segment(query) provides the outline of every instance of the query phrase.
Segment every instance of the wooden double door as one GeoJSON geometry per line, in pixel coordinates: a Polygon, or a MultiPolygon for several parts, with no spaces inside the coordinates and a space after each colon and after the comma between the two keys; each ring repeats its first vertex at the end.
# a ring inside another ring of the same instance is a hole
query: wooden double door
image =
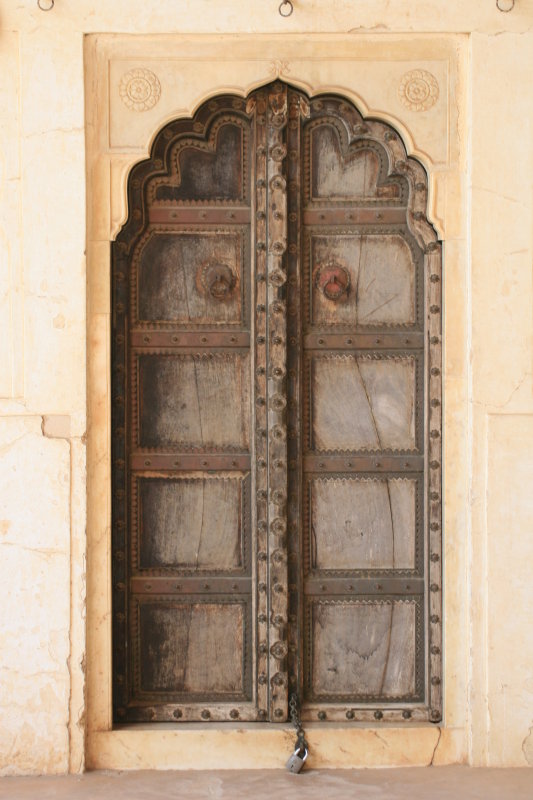
{"type": "Polygon", "coordinates": [[[407,157],[399,135],[383,122],[363,119],[351,103],[337,95],[313,98],[279,81],[254,91],[248,98],[218,96],[202,105],[192,119],[173,121],[158,133],[150,158],[133,168],[128,183],[129,217],[113,246],[113,582],[114,712],[116,721],[286,721],[289,695],[297,693],[304,720],[400,720],[441,718],[440,418],[440,247],[426,218],[427,182],[422,166],[407,157]]]}

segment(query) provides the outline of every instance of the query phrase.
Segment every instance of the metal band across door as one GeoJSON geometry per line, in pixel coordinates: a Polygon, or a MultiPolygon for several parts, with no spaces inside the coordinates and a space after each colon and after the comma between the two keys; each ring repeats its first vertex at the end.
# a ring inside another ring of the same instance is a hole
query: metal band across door
{"type": "Polygon", "coordinates": [[[426,217],[427,177],[419,162],[407,156],[399,135],[386,123],[363,118],[348,100],[331,94],[311,98],[279,80],[244,98],[224,94],[203,104],[193,118],[171,121],[157,134],[150,158],[134,166],[128,181],[129,217],[112,246],[113,288],[112,373],[114,719],[118,721],[287,721],[290,693],[299,695],[302,720],[438,721],[442,718],[441,589],[441,247],[426,217]]]}

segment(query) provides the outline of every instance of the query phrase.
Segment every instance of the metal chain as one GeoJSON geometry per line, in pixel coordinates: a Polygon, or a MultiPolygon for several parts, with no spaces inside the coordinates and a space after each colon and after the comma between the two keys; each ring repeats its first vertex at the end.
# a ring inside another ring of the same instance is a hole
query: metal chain
{"type": "Polygon", "coordinates": [[[297,732],[297,747],[299,752],[309,750],[309,746],[306,740],[299,713],[299,706],[297,694],[292,694],[289,703],[289,708],[291,721],[297,732]]]}

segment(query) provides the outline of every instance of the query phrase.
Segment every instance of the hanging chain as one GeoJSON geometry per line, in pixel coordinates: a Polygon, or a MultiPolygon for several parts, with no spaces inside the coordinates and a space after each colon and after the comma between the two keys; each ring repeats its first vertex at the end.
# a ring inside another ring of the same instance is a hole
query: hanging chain
{"type": "Polygon", "coordinates": [[[299,711],[298,699],[296,694],[292,694],[289,703],[289,708],[291,721],[297,732],[297,739],[296,748],[298,752],[305,752],[309,750],[308,744],[305,738],[305,734],[301,722],[299,711]]]}

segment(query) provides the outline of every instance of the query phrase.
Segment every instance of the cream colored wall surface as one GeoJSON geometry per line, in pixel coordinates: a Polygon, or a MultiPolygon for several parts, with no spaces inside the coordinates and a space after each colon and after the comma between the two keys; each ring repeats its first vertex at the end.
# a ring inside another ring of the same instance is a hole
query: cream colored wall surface
{"type": "Polygon", "coordinates": [[[533,0],[517,0],[512,13],[500,14],[492,0],[405,2],[401,0],[300,0],[289,20],[280,19],[277,2],[228,0],[114,0],[56,0],[53,11],[42,13],[33,0],[16,4],[0,0],[0,68],[2,72],[0,133],[0,537],[2,580],[0,682],[0,772],[6,774],[77,771],[85,767],[206,767],[205,752],[210,752],[212,766],[282,766],[287,754],[288,732],[269,728],[216,730],[175,726],[110,730],[108,285],[109,242],[125,217],[124,187],[128,168],[146,153],[156,129],[173,115],[188,113],[206,96],[222,88],[243,92],[278,73],[310,91],[338,87],[362,108],[390,120],[430,171],[430,215],[444,241],[445,399],[445,718],[442,727],[369,728],[310,728],[315,767],[469,762],[507,766],[533,764],[533,648],[529,618],[532,599],[530,478],[533,472],[532,327],[532,136],[533,0]],[[125,106],[119,92],[123,73],[135,67],[157,72],[162,94],[150,110],[135,112],[125,106]],[[402,105],[396,90],[405,71],[428,69],[439,81],[439,102],[419,113],[402,105]],[[85,594],[88,598],[87,645],[85,630],[85,594]]]}

